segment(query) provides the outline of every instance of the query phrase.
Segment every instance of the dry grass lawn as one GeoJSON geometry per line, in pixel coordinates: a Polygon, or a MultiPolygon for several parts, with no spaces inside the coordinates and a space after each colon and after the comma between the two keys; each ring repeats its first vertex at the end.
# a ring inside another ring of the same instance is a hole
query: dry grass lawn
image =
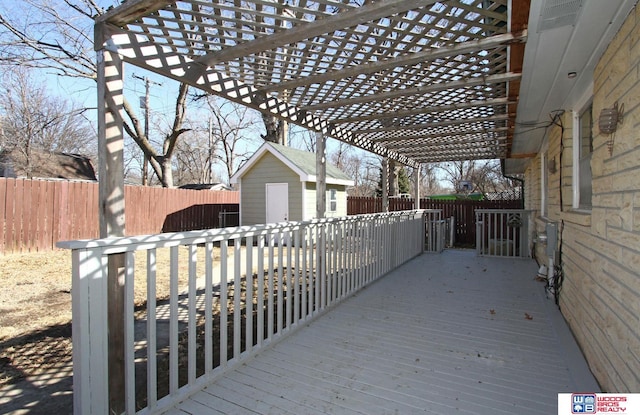
{"type": "MultiPolygon", "coordinates": [[[[0,292],[0,386],[17,383],[26,378],[40,375],[51,369],[60,370],[60,364],[70,365],[71,357],[71,252],[64,250],[48,252],[22,253],[0,255],[0,281],[2,288],[0,292]]],[[[169,288],[169,249],[157,249],[157,295],[159,299],[168,298],[169,288]]],[[[181,288],[186,286],[188,278],[188,262],[183,260],[187,255],[187,248],[179,248],[180,259],[179,278],[181,288]]],[[[146,283],[145,278],[136,277],[135,286],[136,304],[143,304],[146,300],[146,283]]],[[[142,276],[146,274],[146,256],[138,252],[135,259],[135,274],[142,276]]],[[[198,275],[203,273],[203,249],[198,250],[198,275]]]]}
{"type": "Polygon", "coordinates": [[[54,325],[68,323],[71,319],[71,256],[70,251],[25,253],[0,255],[0,275],[2,287],[0,291],[0,342],[35,330],[54,325]]]}

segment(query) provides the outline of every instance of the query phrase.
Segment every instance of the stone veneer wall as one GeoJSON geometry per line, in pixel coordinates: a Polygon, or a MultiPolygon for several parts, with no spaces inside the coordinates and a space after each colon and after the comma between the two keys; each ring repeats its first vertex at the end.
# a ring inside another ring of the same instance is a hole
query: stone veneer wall
{"type": "MultiPolygon", "coordinates": [[[[569,111],[558,119],[560,126],[554,126],[548,131],[546,153],[550,166],[555,162],[556,170],[548,169],[548,215],[540,218],[542,173],[541,168],[543,150],[530,164],[525,172],[527,208],[535,210],[537,232],[543,231],[547,220],[558,222],[561,236],[561,261],[564,278],[560,299],[560,307],[603,390],[611,392],[640,392],[640,64],[640,11],[635,7],[601,58],[594,72],[593,109],[594,127],[594,151],[591,159],[593,196],[591,211],[572,210],[572,117],[569,111]],[[616,100],[624,109],[624,121],[614,135],[613,154],[609,154],[607,142],[611,136],[600,134],[597,122],[601,109],[612,107],[616,100]]],[[[536,256],[540,263],[547,263],[543,246],[536,246],[536,256]]]]}

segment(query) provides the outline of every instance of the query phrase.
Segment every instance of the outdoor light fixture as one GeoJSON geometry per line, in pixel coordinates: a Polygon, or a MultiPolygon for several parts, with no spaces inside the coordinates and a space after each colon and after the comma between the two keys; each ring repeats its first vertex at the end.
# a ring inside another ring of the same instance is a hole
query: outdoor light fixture
{"type": "Polygon", "coordinates": [[[622,122],[623,119],[624,105],[619,107],[617,100],[612,108],[605,108],[601,110],[598,124],[601,133],[611,135],[607,143],[610,157],[612,155],[614,142],[614,134],[617,129],[617,125],[622,122]]]}
{"type": "Polygon", "coordinates": [[[577,72],[573,71],[570,72],[569,71],[567,75],[569,79],[573,79],[577,77],[577,72]]]}
{"type": "Polygon", "coordinates": [[[549,164],[548,169],[551,174],[555,174],[557,170],[556,165],[556,161],[555,156],[553,159],[549,160],[549,164]]]}

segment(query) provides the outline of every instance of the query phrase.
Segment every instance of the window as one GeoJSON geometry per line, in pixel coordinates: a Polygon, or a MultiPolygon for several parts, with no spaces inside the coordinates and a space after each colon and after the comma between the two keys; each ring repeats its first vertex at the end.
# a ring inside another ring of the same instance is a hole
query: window
{"type": "Polygon", "coordinates": [[[592,106],[589,106],[587,110],[580,115],[579,124],[580,131],[579,166],[579,207],[591,209],[592,187],[592,176],[590,163],[593,150],[592,135],[592,106]]]}
{"type": "Polygon", "coordinates": [[[330,189],[329,192],[329,211],[332,212],[336,212],[337,210],[337,193],[336,189],[330,189]]]}
{"type": "Polygon", "coordinates": [[[580,112],[574,112],[574,144],[573,158],[574,164],[574,177],[573,190],[574,196],[573,207],[580,209],[590,210],[592,202],[592,184],[591,159],[593,148],[593,139],[592,132],[593,128],[592,105],[590,104],[580,112]]]}

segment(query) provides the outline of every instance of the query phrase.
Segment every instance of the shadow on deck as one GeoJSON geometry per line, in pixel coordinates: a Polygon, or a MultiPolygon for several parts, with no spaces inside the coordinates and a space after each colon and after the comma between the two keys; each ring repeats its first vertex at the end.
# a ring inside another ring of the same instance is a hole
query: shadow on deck
{"type": "Polygon", "coordinates": [[[440,255],[422,255],[395,270],[229,373],[168,412],[172,414],[243,414],[247,413],[310,414],[400,414],[423,413],[448,414],[542,414],[557,412],[557,392],[599,391],[598,387],[554,302],[546,298],[542,283],[535,281],[537,266],[532,260],[477,257],[473,251],[449,250],[440,255]]]}

